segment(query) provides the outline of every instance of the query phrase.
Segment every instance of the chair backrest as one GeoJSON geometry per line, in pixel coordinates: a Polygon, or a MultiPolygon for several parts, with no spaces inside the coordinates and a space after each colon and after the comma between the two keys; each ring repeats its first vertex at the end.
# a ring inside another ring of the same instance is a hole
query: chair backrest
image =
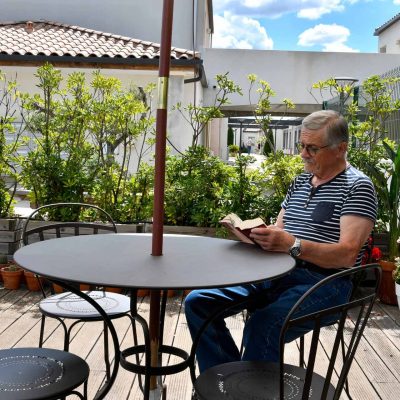
{"type": "Polygon", "coordinates": [[[55,203],[42,206],[33,211],[27,218],[23,225],[21,237],[22,239],[22,245],[27,245],[36,241],[41,241],[54,238],[59,238],[67,236],[73,236],[104,233],[117,233],[117,227],[111,216],[104,210],[94,205],[82,203],[55,203]],[[55,221],[54,218],[63,220],[61,222],[55,221]]]}
{"type": "MultiPolygon", "coordinates": [[[[27,218],[23,225],[21,236],[21,245],[25,246],[34,242],[70,236],[110,233],[117,233],[117,227],[111,216],[104,210],[94,205],[82,203],[55,203],[42,206],[33,211],[27,218]],[[54,220],[54,218],[63,220],[60,222],[54,220]]],[[[41,279],[38,278],[39,283],[43,297],[47,296],[41,279]]],[[[54,295],[54,287],[50,284],[50,291],[54,295]]],[[[78,284],[70,283],[75,286],[78,284]]]]}
{"type": "Polygon", "coordinates": [[[381,276],[381,269],[379,264],[370,264],[341,271],[322,280],[315,285],[302,296],[293,307],[287,316],[281,330],[280,341],[280,398],[284,399],[284,376],[285,368],[284,364],[285,340],[287,333],[292,329],[312,324],[311,343],[307,362],[302,399],[309,399],[311,386],[313,379],[314,368],[318,350],[322,350],[318,345],[322,326],[327,326],[326,319],[333,319],[338,321],[332,348],[328,355],[329,363],[322,385],[322,399],[327,398],[329,392],[329,398],[339,399],[343,387],[357,348],[376,298],[381,276]],[[336,279],[351,279],[356,282],[358,274],[364,274],[368,271],[374,271],[376,275],[376,282],[374,287],[356,291],[347,302],[321,311],[301,316],[301,307],[310,295],[318,291],[326,291],[326,285],[336,279]],[[340,342],[346,329],[346,345],[342,353],[341,368],[338,369],[337,358],[340,342]],[[331,387],[331,380],[335,370],[338,378],[334,393],[330,393],[331,387]],[[352,325],[350,329],[346,326],[346,322],[352,325]]]}

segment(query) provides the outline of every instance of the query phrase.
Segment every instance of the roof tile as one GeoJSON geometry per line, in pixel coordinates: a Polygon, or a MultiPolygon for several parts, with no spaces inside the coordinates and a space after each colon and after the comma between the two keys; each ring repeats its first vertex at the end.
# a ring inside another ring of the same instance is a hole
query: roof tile
{"type": "MultiPolygon", "coordinates": [[[[0,53],[24,55],[29,54],[40,54],[64,56],[124,58],[135,58],[158,59],[160,54],[160,45],[155,43],[93,30],[76,26],[47,21],[33,21],[33,32],[28,32],[26,28],[28,21],[0,23],[0,53]]],[[[171,59],[182,60],[193,59],[193,52],[185,49],[171,48],[171,59]]],[[[199,54],[195,53],[194,57],[199,59],[199,54]]]]}

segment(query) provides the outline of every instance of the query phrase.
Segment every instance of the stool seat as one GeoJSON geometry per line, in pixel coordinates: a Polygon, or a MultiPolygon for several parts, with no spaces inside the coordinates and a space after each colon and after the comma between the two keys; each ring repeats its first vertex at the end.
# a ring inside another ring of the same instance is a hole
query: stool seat
{"type": "MultiPolygon", "coordinates": [[[[217,400],[226,400],[229,392],[229,400],[262,400],[279,399],[279,363],[256,361],[252,362],[234,362],[218,365],[207,370],[199,376],[195,383],[195,388],[198,399],[217,400]]],[[[290,400],[302,399],[306,369],[292,365],[284,364],[284,386],[285,399],[292,399],[290,400]]],[[[314,372],[310,398],[313,399],[321,399],[325,379],[314,372]]],[[[335,389],[333,385],[330,385],[328,398],[332,398],[335,389]]]]}
{"type": "Polygon", "coordinates": [[[53,349],[43,348],[11,348],[13,349],[0,350],[0,400],[33,400],[58,398],[72,393],[75,388],[87,381],[89,374],[89,366],[83,359],[71,353],[53,349]]]}
{"type": "MultiPolygon", "coordinates": [[[[47,297],[40,301],[39,307],[41,312],[48,316],[54,316],[71,319],[90,320],[94,319],[103,320],[99,313],[95,308],[82,298],[71,292],[65,292],[47,297]]],[[[111,292],[99,291],[82,291],[98,303],[111,319],[115,316],[119,318],[122,315],[130,313],[130,298],[125,295],[111,292]]]]}

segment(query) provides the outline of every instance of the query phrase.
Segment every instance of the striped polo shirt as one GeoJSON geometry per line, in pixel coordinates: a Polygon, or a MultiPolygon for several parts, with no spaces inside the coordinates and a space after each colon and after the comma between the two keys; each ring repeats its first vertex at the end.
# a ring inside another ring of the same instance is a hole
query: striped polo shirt
{"type": "MultiPolygon", "coordinates": [[[[339,241],[340,235],[340,217],[346,215],[357,215],[368,218],[375,222],[377,211],[377,201],[374,187],[370,179],[357,169],[350,165],[330,181],[314,188],[311,182],[313,175],[305,172],[294,179],[281,207],[286,210],[283,218],[284,229],[299,238],[322,243],[335,243],[339,241]]],[[[359,254],[355,266],[360,265],[361,259],[366,247],[365,243],[359,254]]]]}

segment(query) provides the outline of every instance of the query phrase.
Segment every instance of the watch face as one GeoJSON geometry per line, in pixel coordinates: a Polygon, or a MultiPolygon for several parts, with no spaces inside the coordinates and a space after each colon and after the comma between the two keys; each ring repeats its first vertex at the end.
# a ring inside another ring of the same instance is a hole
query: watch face
{"type": "Polygon", "coordinates": [[[300,247],[292,247],[290,250],[290,255],[293,257],[298,257],[300,254],[300,249],[301,251],[300,247]]]}

